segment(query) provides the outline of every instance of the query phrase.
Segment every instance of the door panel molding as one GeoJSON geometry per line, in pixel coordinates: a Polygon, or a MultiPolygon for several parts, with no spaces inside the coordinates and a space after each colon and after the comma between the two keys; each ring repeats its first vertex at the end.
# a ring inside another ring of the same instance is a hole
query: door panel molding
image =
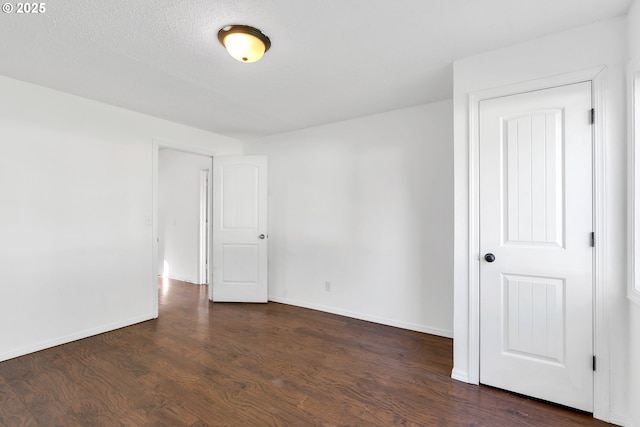
{"type": "MultiPolygon", "coordinates": [[[[468,349],[468,383],[479,384],[480,368],[480,304],[479,292],[481,255],[480,251],[479,204],[480,181],[479,168],[479,106],[480,101],[588,81],[592,83],[593,95],[593,105],[595,109],[594,140],[594,225],[596,236],[606,236],[605,146],[606,130],[604,125],[606,116],[605,93],[607,78],[607,68],[603,66],[526,82],[475,92],[469,94],[469,215],[468,219],[469,235],[469,274],[468,287],[469,302],[468,349]]],[[[598,360],[598,368],[594,373],[594,418],[610,421],[610,406],[609,343],[607,339],[607,297],[605,276],[606,256],[606,246],[602,238],[602,244],[596,244],[594,260],[594,351],[598,360]]]]}

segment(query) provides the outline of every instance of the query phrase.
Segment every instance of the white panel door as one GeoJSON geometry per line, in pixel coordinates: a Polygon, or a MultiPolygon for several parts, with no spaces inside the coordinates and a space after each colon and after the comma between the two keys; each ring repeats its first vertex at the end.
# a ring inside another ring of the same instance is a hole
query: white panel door
{"type": "Polygon", "coordinates": [[[591,412],[593,407],[592,329],[593,255],[591,240],[593,225],[593,179],[591,107],[591,82],[586,82],[488,100],[480,102],[480,379],[482,383],[591,412]]]}
{"type": "Polygon", "coordinates": [[[218,302],[268,302],[267,268],[267,159],[263,156],[222,156],[214,157],[213,198],[213,273],[212,300],[218,302]]]}

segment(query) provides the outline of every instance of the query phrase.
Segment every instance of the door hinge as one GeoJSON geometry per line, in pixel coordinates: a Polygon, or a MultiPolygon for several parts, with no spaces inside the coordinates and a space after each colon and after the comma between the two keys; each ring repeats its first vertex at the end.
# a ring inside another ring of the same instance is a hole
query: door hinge
{"type": "Polygon", "coordinates": [[[594,354],[592,357],[592,367],[593,371],[596,371],[596,357],[594,354]]]}
{"type": "Polygon", "coordinates": [[[595,247],[595,232],[591,232],[591,247],[595,247]]]}
{"type": "Polygon", "coordinates": [[[590,123],[593,124],[595,123],[595,110],[593,107],[590,112],[590,123]]]}

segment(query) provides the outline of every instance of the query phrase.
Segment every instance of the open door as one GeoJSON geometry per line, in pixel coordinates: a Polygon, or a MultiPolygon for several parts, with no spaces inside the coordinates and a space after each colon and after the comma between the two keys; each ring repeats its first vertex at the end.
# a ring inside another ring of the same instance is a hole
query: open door
{"type": "Polygon", "coordinates": [[[211,294],[212,302],[268,302],[267,265],[267,159],[263,156],[222,156],[213,158],[213,280],[211,294]]]}

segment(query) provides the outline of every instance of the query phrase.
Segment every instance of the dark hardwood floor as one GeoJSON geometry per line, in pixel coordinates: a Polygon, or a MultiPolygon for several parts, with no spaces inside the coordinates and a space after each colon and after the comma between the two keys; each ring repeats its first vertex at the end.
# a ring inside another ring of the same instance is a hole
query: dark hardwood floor
{"type": "Polygon", "coordinates": [[[207,302],[207,288],[173,281],[160,288],[160,319],[143,323],[0,363],[0,426],[197,426],[214,425],[237,426],[394,426],[605,426],[587,415],[486,387],[479,387],[452,380],[452,340],[281,304],[240,304],[207,302]]]}

